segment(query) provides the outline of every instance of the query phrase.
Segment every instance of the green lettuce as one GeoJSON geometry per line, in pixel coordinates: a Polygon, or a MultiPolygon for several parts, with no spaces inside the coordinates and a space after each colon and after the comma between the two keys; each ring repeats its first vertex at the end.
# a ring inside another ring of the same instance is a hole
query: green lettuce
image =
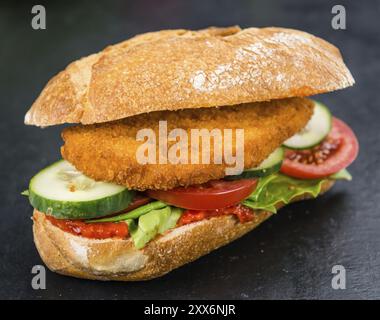
{"type": "Polygon", "coordinates": [[[315,198],[320,194],[323,183],[331,179],[337,180],[340,179],[351,180],[351,175],[345,169],[325,179],[307,180],[296,179],[282,174],[274,174],[260,179],[254,192],[246,199],[241,203],[250,208],[268,211],[273,213],[277,212],[276,206],[281,203],[288,204],[293,199],[301,195],[308,194],[315,198]]]}
{"type": "Polygon", "coordinates": [[[352,180],[352,176],[351,175],[346,169],[342,169],[342,170],[330,176],[329,178],[335,180],[345,180],[350,181],[352,180]]]}
{"type": "MultiPolygon", "coordinates": [[[[309,194],[315,197],[320,193],[322,184],[329,179],[340,179],[351,180],[351,175],[345,169],[325,179],[313,180],[302,180],[293,178],[277,173],[259,179],[258,185],[253,193],[241,203],[244,205],[253,209],[260,209],[276,213],[276,205],[280,203],[288,204],[294,198],[303,194],[309,194]]],[[[183,211],[182,209],[170,206],[160,201],[154,201],[126,213],[101,219],[85,221],[88,223],[103,222],[118,222],[123,221],[127,223],[130,235],[137,249],[143,248],[146,244],[157,236],[176,226],[178,220],[181,216],[183,211]]]]}
{"type": "Polygon", "coordinates": [[[153,210],[141,216],[137,219],[133,220],[127,220],[129,231],[133,241],[137,249],[143,248],[148,242],[154,238],[159,234],[162,234],[166,231],[175,227],[182,213],[182,209],[174,207],[168,206],[161,209],[153,210]]]}

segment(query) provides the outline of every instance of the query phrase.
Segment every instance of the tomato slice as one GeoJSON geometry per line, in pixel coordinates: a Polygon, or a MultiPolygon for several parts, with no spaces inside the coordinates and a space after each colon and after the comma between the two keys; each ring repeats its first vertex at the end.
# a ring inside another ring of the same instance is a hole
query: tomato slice
{"type": "Polygon", "coordinates": [[[213,180],[204,184],[191,186],[186,188],[181,187],[166,191],[156,190],[150,190],[146,193],[151,197],[181,208],[196,210],[210,210],[219,209],[231,206],[238,203],[250,195],[254,190],[257,184],[257,179],[244,179],[235,181],[213,180]]]}
{"type": "Polygon", "coordinates": [[[349,126],[337,118],[333,118],[332,128],[329,134],[320,144],[310,149],[304,150],[286,150],[285,157],[281,168],[281,172],[289,176],[304,179],[314,179],[326,177],[339,171],[350,165],[358,155],[359,147],[358,141],[354,133],[349,126]]]}

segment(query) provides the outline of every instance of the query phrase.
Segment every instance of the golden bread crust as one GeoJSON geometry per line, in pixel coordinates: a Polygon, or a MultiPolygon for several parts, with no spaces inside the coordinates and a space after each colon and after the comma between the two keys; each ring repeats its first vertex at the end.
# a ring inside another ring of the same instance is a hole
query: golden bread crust
{"type": "Polygon", "coordinates": [[[198,31],[180,30],[166,30],[140,35],[110,47],[100,52],[74,62],[50,81],[25,116],[25,124],[44,126],[66,123],[77,123],[88,124],[106,122],[153,111],[222,106],[300,96],[307,96],[342,89],[353,84],[354,80],[344,63],[338,49],[329,43],[310,34],[296,30],[281,28],[250,28],[242,30],[238,27],[212,28],[198,31]]]}

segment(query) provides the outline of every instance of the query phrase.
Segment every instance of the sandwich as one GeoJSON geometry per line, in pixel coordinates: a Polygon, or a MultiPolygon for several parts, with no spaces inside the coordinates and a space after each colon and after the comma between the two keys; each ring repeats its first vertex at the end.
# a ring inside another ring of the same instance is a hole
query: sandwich
{"type": "Polygon", "coordinates": [[[167,30],[142,34],[71,63],[50,80],[25,116],[25,124],[43,127],[69,123],[62,131],[61,159],[43,169],[30,180],[29,187],[23,194],[28,196],[33,209],[33,231],[35,244],[42,259],[49,269],[61,274],[85,279],[132,281],[152,279],[163,275],[243,236],[291,202],[318,197],[330,189],[337,180],[352,180],[347,168],[357,156],[359,147],[354,133],[346,123],[332,115],[328,106],[306,97],[353,86],[354,79],[345,65],[338,49],[328,42],[304,32],[282,28],[212,28],[197,31],[183,30],[167,30]]]}

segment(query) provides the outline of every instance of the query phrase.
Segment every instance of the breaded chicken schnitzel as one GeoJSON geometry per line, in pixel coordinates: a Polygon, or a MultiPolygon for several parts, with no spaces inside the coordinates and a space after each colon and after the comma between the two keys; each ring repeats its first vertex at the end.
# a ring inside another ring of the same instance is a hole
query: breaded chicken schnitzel
{"type": "Polygon", "coordinates": [[[225,169],[227,165],[224,158],[221,164],[214,164],[211,157],[211,164],[140,164],[136,158],[136,151],[143,142],[136,141],[136,135],[139,130],[145,128],[152,128],[157,134],[159,121],[166,120],[169,131],[175,128],[182,128],[188,132],[194,128],[203,128],[211,130],[215,128],[223,129],[228,128],[235,129],[239,128],[244,129],[244,168],[251,168],[257,166],[284,141],[302,129],[307,123],[313,112],[313,105],[310,100],[303,98],[286,99],[224,107],[203,109],[153,112],[148,114],[143,114],[112,122],[84,126],[80,125],[67,128],[63,131],[62,136],[65,143],[61,150],[63,157],[70,162],[79,170],[88,176],[96,180],[114,182],[136,190],[156,189],[165,190],[180,186],[186,186],[203,183],[213,179],[219,179],[225,177],[225,169]]]}

